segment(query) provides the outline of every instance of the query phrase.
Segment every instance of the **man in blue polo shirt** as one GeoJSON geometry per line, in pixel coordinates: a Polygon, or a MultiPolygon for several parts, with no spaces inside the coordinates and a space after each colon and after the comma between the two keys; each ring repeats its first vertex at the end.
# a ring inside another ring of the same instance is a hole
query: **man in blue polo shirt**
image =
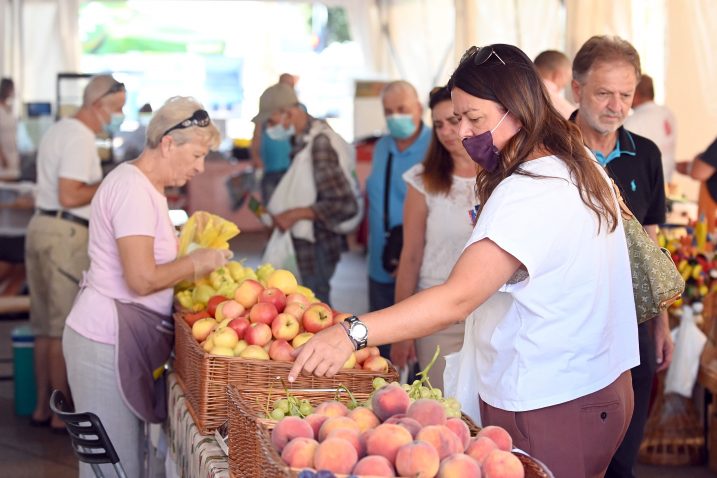
{"type": "MultiPolygon", "coordinates": [[[[383,251],[386,244],[386,225],[390,228],[403,223],[403,208],[407,187],[402,177],[407,170],[424,159],[431,137],[431,129],[421,121],[422,109],[415,87],[405,81],[396,81],[387,84],[382,92],[382,102],[389,133],[379,139],[375,146],[372,161],[372,169],[366,184],[369,206],[369,238],[368,242],[369,308],[373,311],[389,307],[394,303],[395,283],[395,272],[388,271],[384,268],[382,260],[383,251]],[[388,183],[388,222],[384,223],[385,193],[388,183]],[[390,177],[386,180],[390,157],[390,177]]],[[[381,346],[381,354],[385,357],[389,356],[390,346],[381,346]]]]}
{"type": "MultiPolygon", "coordinates": [[[[581,131],[585,142],[619,187],[627,204],[651,237],[656,241],[657,225],[665,222],[665,193],[660,151],[652,141],[628,131],[622,125],[629,111],[641,72],[639,55],[631,44],[617,37],[594,36],[583,45],[574,58],[572,87],[579,109],[571,117],[581,131]]],[[[640,357],[640,365],[632,369],[634,408],[632,419],[626,434],[607,471],[606,477],[634,477],[634,469],[647,418],[650,395],[655,372],[666,369],[671,360],[673,347],[666,314],[638,325],[640,357]]]]}

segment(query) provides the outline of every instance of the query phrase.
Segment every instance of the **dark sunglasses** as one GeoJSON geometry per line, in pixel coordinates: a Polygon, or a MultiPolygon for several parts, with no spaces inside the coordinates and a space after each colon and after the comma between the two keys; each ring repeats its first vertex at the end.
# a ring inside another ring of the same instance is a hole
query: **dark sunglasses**
{"type": "Polygon", "coordinates": [[[171,132],[178,129],[183,129],[191,127],[191,126],[206,127],[210,124],[211,121],[209,115],[205,110],[201,109],[194,112],[192,116],[184,120],[172,127],[165,131],[162,136],[165,136],[171,132]]]}
{"type": "Polygon", "coordinates": [[[472,61],[474,65],[479,66],[487,62],[490,58],[494,56],[504,65],[506,65],[505,61],[503,60],[493,48],[489,48],[472,46],[464,53],[460,60],[460,64],[466,61],[472,61]]]}
{"type": "Polygon", "coordinates": [[[100,97],[103,98],[109,95],[120,92],[125,92],[126,90],[124,83],[118,82],[116,82],[100,97]]]}

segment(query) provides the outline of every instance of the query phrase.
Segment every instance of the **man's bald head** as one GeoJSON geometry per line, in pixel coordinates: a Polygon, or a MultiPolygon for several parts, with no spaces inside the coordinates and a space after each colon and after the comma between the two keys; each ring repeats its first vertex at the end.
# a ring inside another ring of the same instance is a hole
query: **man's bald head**
{"type": "Polygon", "coordinates": [[[96,75],[91,78],[84,90],[82,107],[90,107],[96,102],[108,96],[118,93],[124,93],[125,89],[124,85],[116,80],[110,75],[96,75]]]}
{"type": "Polygon", "coordinates": [[[410,115],[414,125],[414,130],[418,132],[418,127],[421,123],[422,109],[415,87],[406,81],[400,80],[389,83],[383,88],[381,96],[384,113],[387,120],[391,117],[397,115],[410,115]]]}

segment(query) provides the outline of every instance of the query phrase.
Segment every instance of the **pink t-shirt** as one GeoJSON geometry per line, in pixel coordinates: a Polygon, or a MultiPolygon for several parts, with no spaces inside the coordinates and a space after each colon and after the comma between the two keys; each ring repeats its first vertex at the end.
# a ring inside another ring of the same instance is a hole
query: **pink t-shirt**
{"type": "Polygon", "coordinates": [[[146,176],[133,164],[123,163],[115,168],[103,181],[92,201],[88,249],[91,262],[90,268],[85,277],[85,287],[81,290],[65,323],[84,337],[103,343],[114,344],[116,340],[116,312],[113,300],[138,303],[163,314],[171,314],[173,288],[164,289],[145,296],[138,295],[129,288],[125,281],[117,243],[117,239],[129,236],[150,236],[154,238],[154,256],[157,265],[173,261],[177,254],[177,239],[169,217],[166,197],[157,191],[146,176]]]}

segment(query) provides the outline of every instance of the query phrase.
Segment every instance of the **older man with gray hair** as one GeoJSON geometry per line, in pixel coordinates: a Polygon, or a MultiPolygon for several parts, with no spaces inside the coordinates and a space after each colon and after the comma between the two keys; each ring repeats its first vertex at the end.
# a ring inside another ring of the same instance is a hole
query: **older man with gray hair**
{"type": "Polygon", "coordinates": [[[68,395],[66,372],[61,345],[61,339],[66,318],[71,308],[84,271],[89,267],[88,246],[88,234],[90,203],[102,179],[101,163],[94,137],[104,130],[109,134],[115,134],[123,120],[122,109],[126,100],[125,86],[110,75],[99,75],[91,78],[84,91],[82,105],[74,116],[62,119],[49,129],[40,142],[37,159],[37,181],[36,213],[30,222],[27,232],[25,255],[31,302],[30,318],[35,334],[34,363],[37,388],[37,403],[31,421],[31,425],[48,425],[57,430],[65,430],[57,417],[51,417],[49,406],[49,394],[55,388],[68,395]]]}

